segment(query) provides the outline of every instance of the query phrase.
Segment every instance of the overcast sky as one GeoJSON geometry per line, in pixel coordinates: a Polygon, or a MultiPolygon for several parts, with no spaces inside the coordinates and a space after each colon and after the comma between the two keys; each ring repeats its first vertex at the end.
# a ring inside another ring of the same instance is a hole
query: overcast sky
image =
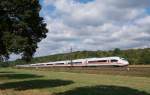
{"type": "Polygon", "coordinates": [[[42,40],[38,45],[39,47],[36,52],[35,56],[42,56],[54,54],[59,53],[68,52],[70,47],[72,46],[74,51],[83,50],[111,50],[115,48],[125,49],[134,48],[143,48],[150,47],[150,0],[40,0],[40,4],[42,5],[42,9],[40,13],[41,16],[44,17],[46,24],[47,22],[47,27],[49,31],[47,34],[47,38],[42,40]]]}

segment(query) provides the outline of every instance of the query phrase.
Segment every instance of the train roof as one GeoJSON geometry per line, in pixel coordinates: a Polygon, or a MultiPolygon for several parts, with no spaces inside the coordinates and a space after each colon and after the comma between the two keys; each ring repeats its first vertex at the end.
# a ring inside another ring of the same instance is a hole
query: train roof
{"type": "MultiPolygon", "coordinates": [[[[89,58],[79,59],[71,60],[74,62],[79,62],[87,60],[89,61],[92,60],[101,60],[114,59],[120,59],[120,57],[115,56],[113,57],[105,57],[99,58],[97,57],[93,58],[89,58]]],[[[57,63],[66,62],[70,62],[70,60],[63,60],[65,61],[60,61],[50,62],[53,63],[57,63]]]]}
{"type": "Polygon", "coordinates": [[[120,57],[115,56],[113,57],[104,57],[98,58],[100,57],[91,58],[79,59],[73,61],[77,61],[90,60],[101,60],[114,59],[120,59],[120,57]]]}

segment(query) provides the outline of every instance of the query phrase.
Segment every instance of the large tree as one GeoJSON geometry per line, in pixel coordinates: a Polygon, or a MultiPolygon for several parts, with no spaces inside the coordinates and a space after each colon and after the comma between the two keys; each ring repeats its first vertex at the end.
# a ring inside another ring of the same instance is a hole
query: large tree
{"type": "Polygon", "coordinates": [[[0,60],[3,61],[8,59],[10,54],[14,53],[17,54],[22,54],[22,58],[26,60],[26,61],[30,61],[32,57],[36,51],[37,47],[37,43],[41,41],[42,39],[46,37],[47,30],[46,28],[46,24],[43,19],[39,14],[41,7],[39,3],[39,0],[0,0],[0,60]]]}

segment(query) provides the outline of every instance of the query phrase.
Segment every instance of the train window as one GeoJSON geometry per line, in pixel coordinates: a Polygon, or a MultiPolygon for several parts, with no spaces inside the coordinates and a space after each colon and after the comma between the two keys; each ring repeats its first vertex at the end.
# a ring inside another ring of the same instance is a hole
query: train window
{"type": "Polygon", "coordinates": [[[54,65],[63,65],[65,63],[57,63],[54,65]]]}
{"type": "Polygon", "coordinates": [[[114,59],[112,59],[111,62],[118,62],[118,60],[114,59]]]}
{"type": "Polygon", "coordinates": [[[99,60],[96,62],[107,62],[107,60],[99,60]]]}
{"type": "Polygon", "coordinates": [[[34,65],[37,66],[43,66],[45,64],[36,64],[38,65],[34,65]]]}
{"type": "Polygon", "coordinates": [[[81,64],[83,62],[72,62],[76,64],[81,64]]]}
{"type": "Polygon", "coordinates": [[[54,65],[52,64],[45,64],[48,65],[54,65]]]}
{"type": "Polygon", "coordinates": [[[95,61],[89,61],[89,63],[96,63],[103,62],[101,63],[106,62],[108,61],[106,60],[97,60],[95,61]]]}

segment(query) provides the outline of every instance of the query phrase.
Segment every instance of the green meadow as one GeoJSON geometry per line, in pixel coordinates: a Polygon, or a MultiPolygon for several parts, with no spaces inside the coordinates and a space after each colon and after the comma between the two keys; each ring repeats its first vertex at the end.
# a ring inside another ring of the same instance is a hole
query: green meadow
{"type": "Polygon", "coordinates": [[[70,72],[56,71],[58,70],[53,71],[49,70],[31,69],[26,69],[6,68],[0,68],[0,95],[150,95],[150,77],[148,76],[136,76],[116,74],[100,74],[102,73],[93,74],[77,72],[70,72]]]}

